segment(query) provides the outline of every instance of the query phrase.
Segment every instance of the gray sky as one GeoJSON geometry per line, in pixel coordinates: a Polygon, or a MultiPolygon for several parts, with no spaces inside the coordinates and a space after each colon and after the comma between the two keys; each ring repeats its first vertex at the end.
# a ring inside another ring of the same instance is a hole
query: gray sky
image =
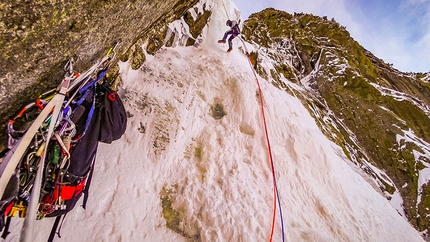
{"type": "Polygon", "coordinates": [[[355,40],[378,57],[388,63],[392,63],[395,68],[405,72],[430,72],[430,0],[318,0],[232,0],[241,11],[243,19],[247,19],[250,14],[271,7],[291,13],[297,12],[310,13],[320,16],[326,16],[330,19],[333,18],[347,29],[355,40]]]}

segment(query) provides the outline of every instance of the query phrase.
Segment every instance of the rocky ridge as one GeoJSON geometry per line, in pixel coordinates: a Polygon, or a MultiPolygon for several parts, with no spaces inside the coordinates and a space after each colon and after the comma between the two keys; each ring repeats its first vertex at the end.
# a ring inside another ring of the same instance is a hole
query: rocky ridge
{"type": "Polygon", "coordinates": [[[402,73],[360,46],[349,34],[346,29],[333,19],[298,13],[293,15],[273,9],[267,9],[251,16],[244,24],[243,33],[246,39],[257,46],[258,52],[252,54],[256,68],[260,74],[285,91],[300,98],[318,122],[325,134],[340,146],[351,160],[374,179],[375,184],[388,199],[395,201],[400,197],[403,201],[403,207],[397,209],[420,231],[425,232],[430,225],[430,184],[424,174],[430,167],[430,125],[430,89],[428,73],[402,73]]]}

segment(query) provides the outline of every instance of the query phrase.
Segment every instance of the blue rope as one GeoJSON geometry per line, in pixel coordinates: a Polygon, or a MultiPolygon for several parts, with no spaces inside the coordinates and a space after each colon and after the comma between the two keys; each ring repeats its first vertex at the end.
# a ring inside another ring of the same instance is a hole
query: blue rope
{"type": "Polygon", "coordinates": [[[276,180],[276,176],[275,178],[275,186],[276,192],[278,203],[280,216],[281,220],[282,236],[282,240],[283,242],[285,241],[284,238],[284,226],[282,213],[282,209],[279,196],[277,184],[276,180]]]}
{"type": "Polygon", "coordinates": [[[105,70],[99,74],[97,78],[89,83],[89,84],[86,85],[79,90],[79,94],[80,92],[81,94],[91,87],[93,86],[101,79],[107,74],[108,70],[107,69],[105,70]]]}
{"type": "Polygon", "coordinates": [[[108,70],[106,70],[99,74],[99,75],[96,79],[90,82],[90,83],[79,90],[79,94],[85,92],[80,99],[76,102],[76,106],[77,106],[81,105],[91,91],[91,86],[93,90],[93,92],[92,104],[88,114],[83,133],[76,139],[78,140],[85,135],[89,127],[94,113],[95,107],[96,86],[99,80],[101,79],[107,74],[108,70]]]}

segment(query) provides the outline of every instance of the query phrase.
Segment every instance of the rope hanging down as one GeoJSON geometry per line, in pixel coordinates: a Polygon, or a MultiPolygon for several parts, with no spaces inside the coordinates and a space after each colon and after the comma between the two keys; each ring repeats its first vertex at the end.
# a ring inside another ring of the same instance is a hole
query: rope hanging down
{"type": "Polygon", "coordinates": [[[226,15],[229,20],[230,18],[227,11],[224,1],[222,2],[223,4],[224,10],[226,15]]]}
{"type": "Polygon", "coordinates": [[[260,103],[266,138],[271,167],[274,187],[274,199],[273,203],[274,209],[273,213],[271,233],[270,238],[270,242],[272,241],[273,237],[275,220],[276,216],[276,201],[278,201],[279,211],[281,220],[282,236],[282,241],[284,241],[284,227],[282,214],[282,210],[279,195],[276,180],[274,165],[271,149],[270,141],[269,139],[266,119],[264,110],[263,97],[261,88],[255,71],[252,65],[251,58],[250,60],[250,55],[245,44],[245,43],[241,37],[239,37],[245,49],[248,60],[249,63],[257,83],[260,99],[260,103]]]}

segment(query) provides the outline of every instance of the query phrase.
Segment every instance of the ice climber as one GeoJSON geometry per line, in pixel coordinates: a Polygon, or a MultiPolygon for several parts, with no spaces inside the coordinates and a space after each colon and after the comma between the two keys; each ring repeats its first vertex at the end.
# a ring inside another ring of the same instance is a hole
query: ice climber
{"type": "Polygon", "coordinates": [[[230,30],[226,31],[222,40],[219,40],[218,43],[226,43],[226,38],[227,40],[228,35],[231,35],[229,39],[228,38],[229,49],[226,51],[229,52],[232,50],[232,40],[241,33],[240,32],[240,31],[238,23],[234,20],[233,21],[229,20],[228,19],[225,25],[230,27],[230,30]]]}

